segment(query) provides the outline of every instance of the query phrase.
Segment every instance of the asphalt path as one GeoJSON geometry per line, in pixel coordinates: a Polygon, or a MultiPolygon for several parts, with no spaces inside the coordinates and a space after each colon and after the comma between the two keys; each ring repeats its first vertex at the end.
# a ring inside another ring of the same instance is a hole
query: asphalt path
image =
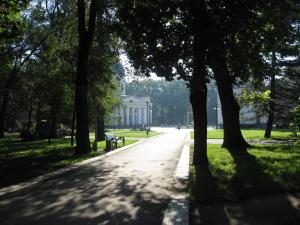
{"type": "Polygon", "coordinates": [[[109,225],[128,224],[155,225],[161,224],[164,212],[169,201],[174,180],[174,172],[189,130],[168,129],[166,134],[147,140],[142,143],[109,156],[34,185],[5,195],[0,197],[0,225],[7,225],[84,225],[109,225]]]}

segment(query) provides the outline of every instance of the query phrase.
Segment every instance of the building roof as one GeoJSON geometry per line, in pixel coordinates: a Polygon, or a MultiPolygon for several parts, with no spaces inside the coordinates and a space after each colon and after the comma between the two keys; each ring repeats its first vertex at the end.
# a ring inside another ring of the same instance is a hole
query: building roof
{"type": "Polygon", "coordinates": [[[150,102],[150,97],[139,97],[135,96],[123,95],[122,97],[121,95],[122,101],[123,103],[128,102],[141,103],[150,102]]]}

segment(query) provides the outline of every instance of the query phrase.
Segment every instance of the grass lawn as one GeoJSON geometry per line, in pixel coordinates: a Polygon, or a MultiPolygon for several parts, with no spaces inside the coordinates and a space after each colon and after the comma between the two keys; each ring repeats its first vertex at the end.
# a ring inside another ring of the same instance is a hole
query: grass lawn
{"type": "MultiPolygon", "coordinates": [[[[271,137],[271,139],[285,140],[292,139],[299,139],[300,133],[299,131],[298,133],[298,137],[294,137],[290,131],[288,130],[272,130],[271,137]]],[[[256,129],[244,129],[243,128],[242,133],[245,139],[258,139],[260,140],[265,139],[264,136],[264,130],[256,129]]],[[[217,130],[208,130],[207,133],[207,138],[210,139],[223,139],[223,130],[221,129],[217,130]]],[[[194,138],[194,132],[192,132],[191,135],[192,138],[194,138]]]]}
{"type": "Polygon", "coordinates": [[[190,194],[192,204],[223,201],[236,201],[258,196],[266,196],[274,194],[286,192],[297,193],[300,191],[300,144],[292,145],[257,145],[250,149],[246,153],[240,154],[230,154],[227,150],[223,149],[218,145],[208,145],[209,168],[198,168],[190,167],[190,194]]]}
{"type": "MultiPolygon", "coordinates": [[[[80,161],[100,155],[104,153],[103,149],[105,148],[105,141],[98,142],[98,150],[94,151],[87,155],[81,156],[74,156],[74,147],[71,147],[69,139],[56,139],[52,140],[52,144],[49,146],[47,140],[39,140],[28,142],[23,142],[15,133],[14,135],[8,134],[6,138],[0,139],[0,188],[11,184],[15,184],[36,176],[52,171],[80,161]]],[[[137,142],[137,140],[126,140],[124,145],[128,145],[137,142]]]]}
{"type": "Polygon", "coordinates": [[[147,135],[146,131],[134,130],[125,129],[122,129],[118,130],[111,130],[106,133],[113,133],[117,136],[122,136],[126,138],[128,137],[131,138],[147,138],[155,136],[160,134],[159,132],[151,131],[150,131],[148,135],[147,135]]]}

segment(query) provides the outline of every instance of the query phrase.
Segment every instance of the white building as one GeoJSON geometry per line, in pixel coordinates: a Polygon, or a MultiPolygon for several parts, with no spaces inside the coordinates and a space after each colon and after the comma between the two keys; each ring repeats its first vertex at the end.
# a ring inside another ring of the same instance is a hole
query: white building
{"type": "Polygon", "coordinates": [[[152,124],[152,104],[150,100],[150,97],[138,97],[125,95],[121,95],[121,104],[116,107],[115,110],[114,114],[112,116],[112,125],[116,126],[131,127],[146,127],[151,124],[152,124]]]}
{"type": "Polygon", "coordinates": [[[115,126],[120,127],[143,128],[147,127],[152,124],[152,105],[150,97],[138,97],[134,96],[126,95],[125,90],[125,85],[126,85],[125,81],[124,76],[120,79],[121,90],[120,101],[121,101],[120,105],[116,106],[112,115],[111,116],[112,125],[115,126]]]}
{"type": "MultiPolygon", "coordinates": [[[[253,106],[248,106],[246,107],[242,107],[240,110],[240,123],[243,127],[243,125],[247,127],[254,127],[260,124],[266,124],[267,120],[267,118],[266,116],[258,118],[257,117],[255,109],[253,106]]],[[[217,103],[218,107],[216,107],[217,113],[217,124],[221,126],[223,125],[223,121],[222,114],[220,99],[218,94],[217,103]]],[[[237,95],[241,94],[243,89],[242,87],[235,87],[233,90],[234,94],[237,95]]]]}

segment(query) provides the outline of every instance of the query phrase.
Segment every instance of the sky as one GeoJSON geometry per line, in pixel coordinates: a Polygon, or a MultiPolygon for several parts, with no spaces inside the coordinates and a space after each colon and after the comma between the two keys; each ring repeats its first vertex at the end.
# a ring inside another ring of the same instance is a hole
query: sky
{"type": "Polygon", "coordinates": [[[125,70],[126,81],[131,82],[129,81],[136,80],[143,80],[145,79],[160,80],[164,78],[158,77],[155,73],[151,73],[151,77],[150,78],[143,76],[136,76],[135,74],[136,72],[132,65],[130,63],[128,58],[126,54],[122,53],[121,52],[120,57],[119,55],[120,61],[123,66],[125,70]]]}

